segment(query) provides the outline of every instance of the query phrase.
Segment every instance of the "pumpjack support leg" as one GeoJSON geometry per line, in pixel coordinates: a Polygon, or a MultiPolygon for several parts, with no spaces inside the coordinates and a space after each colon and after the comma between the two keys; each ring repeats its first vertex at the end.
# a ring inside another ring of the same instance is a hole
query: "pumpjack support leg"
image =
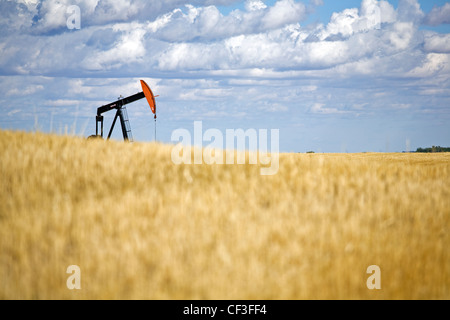
{"type": "Polygon", "coordinates": [[[96,136],[99,136],[99,131],[98,133],[99,126],[99,124],[100,122],[101,130],[100,136],[103,137],[103,123],[104,117],[102,116],[97,116],[96,119],[96,136]]]}

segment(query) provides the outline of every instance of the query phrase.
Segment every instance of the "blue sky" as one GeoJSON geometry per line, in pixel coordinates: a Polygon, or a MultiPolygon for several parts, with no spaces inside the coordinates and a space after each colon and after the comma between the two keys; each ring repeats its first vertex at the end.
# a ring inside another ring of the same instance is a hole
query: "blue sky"
{"type": "MultiPolygon", "coordinates": [[[[140,91],[139,80],[144,78],[158,96],[158,140],[170,143],[172,132],[179,127],[193,131],[194,121],[203,121],[203,128],[234,129],[280,129],[280,149],[284,152],[327,152],[402,151],[435,145],[450,146],[450,3],[443,1],[398,0],[394,1],[364,0],[247,0],[176,0],[160,1],[126,0],[0,0],[0,128],[31,131],[37,129],[45,132],[68,133],[85,136],[95,133],[95,113],[99,106],[140,91]],[[72,4],[80,7],[81,29],[67,29],[68,9],[72,4]]],[[[144,100],[127,106],[135,141],[152,141],[154,137],[154,118],[144,100]]],[[[106,114],[106,126],[112,122],[113,115],[106,114]]],[[[113,137],[121,139],[118,129],[113,137]]]]}

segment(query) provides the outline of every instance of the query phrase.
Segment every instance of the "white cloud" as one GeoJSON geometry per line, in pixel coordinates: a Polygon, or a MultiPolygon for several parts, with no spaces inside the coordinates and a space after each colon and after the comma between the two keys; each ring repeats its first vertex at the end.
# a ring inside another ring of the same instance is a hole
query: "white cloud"
{"type": "Polygon", "coordinates": [[[247,0],[245,4],[245,7],[247,11],[253,11],[265,9],[268,7],[260,0],[247,0]]]}
{"type": "Polygon", "coordinates": [[[40,4],[40,18],[38,21],[38,30],[47,31],[64,27],[67,23],[67,10],[73,3],[69,0],[50,0],[46,1],[42,1],[40,4]]]}
{"type": "Polygon", "coordinates": [[[391,44],[392,44],[395,49],[400,50],[404,50],[408,48],[412,40],[416,30],[412,22],[396,22],[393,26],[387,35],[391,44]]]}
{"type": "Polygon", "coordinates": [[[324,4],[323,0],[310,0],[311,4],[314,6],[322,6],[324,4]]]}
{"type": "Polygon", "coordinates": [[[396,22],[397,13],[391,4],[386,1],[368,0],[363,0],[360,8],[350,8],[343,11],[333,13],[330,21],[326,28],[322,29],[318,36],[320,40],[324,40],[332,36],[339,35],[344,37],[348,37],[356,33],[365,32],[381,28],[383,24],[396,22]]]}
{"type": "MultiPolygon", "coordinates": [[[[365,63],[365,68],[360,68],[364,65],[359,63],[359,73],[368,74],[380,68],[371,63],[373,57],[382,56],[391,56],[408,49],[413,50],[420,42],[421,37],[417,35],[417,27],[411,22],[398,22],[394,20],[396,13],[391,6],[382,9],[390,14],[382,18],[383,28],[379,31],[373,24],[369,30],[366,23],[363,28],[359,22],[366,20],[367,16],[360,16],[358,9],[351,9],[335,14],[327,27],[320,26],[312,30],[302,28],[299,24],[293,25],[263,33],[238,35],[210,43],[205,42],[187,43],[174,43],[158,57],[158,67],[162,70],[215,70],[222,69],[233,70],[257,68],[272,69],[315,70],[334,67],[360,61],[365,63]],[[338,35],[344,36],[333,39],[330,35],[338,35]]],[[[365,0],[365,6],[373,2],[365,0]]],[[[366,14],[373,12],[365,9],[366,14]]]]}
{"type": "Polygon", "coordinates": [[[278,103],[267,103],[267,102],[258,106],[259,110],[266,112],[273,113],[288,112],[290,108],[285,105],[278,103]]]}
{"type": "Polygon", "coordinates": [[[273,29],[285,26],[285,25],[290,24],[297,23],[305,17],[306,12],[306,8],[304,4],[295,2],[292,0],[278,0],[274,6],[269,8],[267,13],[262,19],[262,23],[265,29],[273,29]]]}
{"type": "Polygon", "coordinates": [[[296,24],[305,18],[306,9],[302,3],[298,3],[291,0],[280,0],[275,3],[273,7],[267,7],[262,1],[246,1],[246,11],[234,10],[227,16],[222,15],[217,8],[213,6],[203,7],[195,7],[187,4],[183,10],[179,8],[160,16],[154,21],[148,23],[148,29],[153,33],[152,37],[162,40],[171,42],[190,41],[214,40],[227,38],[238,35],[259,33],[283,27],[290,24],[296,24]]]}
{"type": "MultiPolygon", "coordinates": [[[[158,12],[182,3],[182,7],[173,9],[152,21],[114,23],[103,26],[84,27],[79,31],[43,37],[25,35],[6,38],[0,45],[0,68],[3,72],[39,74],[44,73],[59,73],[74,76],[88,74],[93,71],[112,72],[124,76],[148,72],[206,72],[217,75],[259,77],[295,77],[305,70],[313,71],[315,76],[339,70],[342,76],[379,74],[379,70],[389,70],[393,72],[408,72],[418,67],[417,63],[424,60],[424,52],[420,52],[421,46],[425,52],[448,53],[448,36],[422,36],[414,21],[421,11],[416,0],[402,0],[397,11],[387,1],[363,0],[359,9],[352,8],[333,14],[329,24],[306,28],[297,23],[305,17],[305,5],[291,0],[279,0],[271,7],[258,0],[246,1],[246,11],[236,10],[225,16],[214,6],[197,7],[173,0],[168,2],[151,2],[158,12]],[[394,57],[404,51],[409,54],[402,55],[403,62],[394,57]],[[408,13],[412,14],[412,21],[406,21],[408,13]]],[[[85,7],[86,14],[98,15],[101,21],[101,12],[117,12],[131,0],[123,0],[111,5],[107,0],[82,0],[80,5],[85,7]]],[[[40,11],[51,12],[52,5],[55,11],[66,2],[51,1],[40,11]]],[[[42,18],[42,24],[57,25],[59,19],[42,18]]],[[[144,4],[140,1],[134,1],[136,7],[144,4]]],[[[202,1],[193,1],[193,3],[214,3],[202,1]]]]}
{"type": "Polygon", "coordinates": [[[226,56],[222,46],[216,43],[210,44],[181,43],[171,45],[158,59],[158,65],[159,69],[164,70],[176,71],[177,70],[200,70],[219,69],[225,65],[221,65],[222,61],[226,62],[226,56]]]}
{"type": "Polygon", "coordinates": [[[427,36],[426,36],[424,40],[424,47],[425,51],[429,52],[438,53],[450,53],[450,34],[432,34],[427,36]]]}
{"type": "Polygon", "coordinates": [[[434,7],[430,13],[425,17],[424,22],[426,24],[433,26],[437,26],[443,24],[449,24],[450,22],[450,3],[445,3],[444,6],[440,7],[434,7]]]}
{"type": "MultiPolygon", "coordinates": [[[[358,21],[359,17],[358,13],[358,9],[354,8],[350,9],[347,9],[342,12],[338,13],[333,13],[331,20],[327,27],[327,36],[330,35],[341,34],[344,36],[348,36],[354,34],[354,24],[358,21]]],[[[325,39],[326,37],[322,35],[320,39],[325,39]]]]}
{"type": "Polygon", "coordinates": [[[23,111],[20,109],[15,109],[11,111],[6,114],[11,117],[11,116],[15,116],[14,115],[19,113],[23,111]]]}
{"type": "Polygon", "coordinates": [[[398,16],[398,21],[403,22],[411,22],[417,25],[421,23],[425,16],[418,1],[419,0],[399,0],[398,9],[397,8],[398,16]]]}
{"type": "Polygon", "coordinates": [[[340,110],[336,108],[331,108],[325,107],[325,104],[321,103],[316,103],[311,107],[310,111],[313,113],[320,114],[332,115],[330,114],[342,114],[347,112],[340,110]]]}
{"type": "Polygon", "coordinates": [[[450,77],[450,54],[430,53],[426,55],[425,60],[422,64],[417,66],[407,74],[413,77],[425,78],[434,77],[440,74],[445,74],[447,81],[450,77]]]}
{"type": "Polygon", "coordinates": [[[81,66],[89,70],[106,70],[120,67],[125,64],[137,62],[142,62],[142,60],[146,54],[146,49],[143,42],[143,39],[145,35],[145,31],[137,25],[126,25],[124,30],[120,30],[122,26],[118,25],[114,31],[122,31],[123,33],[120,38],[111,49],[105,51],[101,50],[95,52],[88,56],[82,61],[81,66]]]}
{"type": "Polygon", "coordinates": [[[81,100],[69,100],[60,99],[56,100],[51,100],[45,101],[45,104],[52,107],[57,107],[72,106],[76,106],[81,104],[84,102],[81,100]]]}
{"type": "Polygon", "coordinates": [[[54,32],[63,32],[69,15],[66,10],[72,5],[80,6],[82,23],[82,27],[97,26],[112,23],[132,21],[150,21],[161,15],[188,4],[198,5],[202,6],[207,5],[226,5],[238,1],[236,0],[157,0],[153,1],[141,0],[28,0],[10,0],[6,1],[0,1],[0,18],[1,16],[0,26],[7,28],[11,32],[31,33],[36,34],[54,32]]]}
{"type": "Polygon", "coordinates": [[[222,36],[223,33],[230,33],[229,29],[234,27],[234,24],[228,25],[225,23],[229,23],[219,11],[216,7],[212,6],[201,8],[197,8],[191,5],[188,5],[184,8],[188,11],[185,13],[180,9],[175,9],[170,13],[162,15],[154,21],[149,23],[148,26],[149,31],[152,32],[152,37],[166,41],[190,41],[197,38],[211,39],[222,36]]]}
{"type": "Polygon", "coordinates": [[[18,3],[25,4],[29,10],[32,10],[36,8],[40,1],[41,0],[17,0],[18,3]]]}
{"type": "Polygon", "coordinates": [[[45,90],[43,85],[28,85],[23,88],[13,88],[9,90],[6,94],[8,96],[24,96],[31,95],[39,91],[45,90]]]}
{"type": "Polygon", "coordinates": [[[14,1],[0,1],[0,30],[2,31],[0,34],[0,38],[4,37],[14,32],[21,32],[30,29],[33,23],[33,18],[37,13],[37,5],[33,5],[33,3],[25,3],[22,1],[18,3],[14,1]]]}

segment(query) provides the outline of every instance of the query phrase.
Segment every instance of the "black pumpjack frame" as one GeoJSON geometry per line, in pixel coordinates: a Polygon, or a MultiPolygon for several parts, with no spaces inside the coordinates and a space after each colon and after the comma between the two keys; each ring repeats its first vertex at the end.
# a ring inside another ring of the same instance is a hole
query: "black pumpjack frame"
{"type": "Polygon", "coordinates": [[[126,105],[145,98],[144,92],[140,92],[140,93],[124,98],[112,103],[102,106],[97,109],[96,124],[96,136],[103,138],[104,130],[104,117],[101,115],[112,110],[117,110],[116,114],[107,138],[109,140],[111,137],[114,128],[118,118],[120,119],[121,125],[124,141],[130,141],[131,137],[131,130],[129,126],[129,123],[125,107],[126,105]],[[99,133],[99,124],[100,126],[100,136],[99,133]]]}

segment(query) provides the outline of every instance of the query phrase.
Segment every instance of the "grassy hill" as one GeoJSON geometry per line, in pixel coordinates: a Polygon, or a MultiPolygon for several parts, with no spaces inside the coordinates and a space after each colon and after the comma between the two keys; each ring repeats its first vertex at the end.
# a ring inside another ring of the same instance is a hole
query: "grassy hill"
{"type": "Polygon", "coordinates": [[[0,299],[450,299],[449,237],[450,203],[450,154],[281,154],[278,175],[262,176],[257,165],[174,165],[171,160],[171,145],[93,141],[77,138],[4,131],[0,131],[0,299]],[[369,290],[366,285],[367,267],[377,264],[381,270],[381,290],[369,290]],[[69,276],[66,272],[69,265],[78,265],[81,271],[81,290],[69,290],[65,284],[69,276]]]}

